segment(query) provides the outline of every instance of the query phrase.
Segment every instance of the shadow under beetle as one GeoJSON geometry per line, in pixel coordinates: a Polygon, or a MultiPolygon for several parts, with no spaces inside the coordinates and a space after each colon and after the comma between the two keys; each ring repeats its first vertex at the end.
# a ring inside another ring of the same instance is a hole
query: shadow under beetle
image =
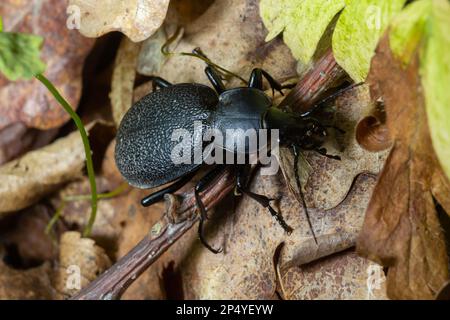
{"type": "MultiPolygon", "coordinates": [[[[314,239],[317,242],[307,211],[301,188],[297,169],[299,152],[303,150],[313,150],[325,156],[335,159],[341,159],[337,156],[330,156],[322,146],[325,141],[328,126],[323,125],[309,113],[302,115],[285,112],[273,106],[272,101],[263,91],[263,77],[267,80],[273,90],[281,91],[292,86],[283,86],[262,69],[256,68],[252,71],[247,87],[225,89],[219,70],[212,64],[208,64],[205,72],[214,89],[204,85],[194,83],[172,84],[159,77],[153,77],[153,91],[134,104],[125,115],[119,127],[115,152],[115,159],[119,170],[130,185],[144,189],[157,187],[173,182],[175,183],[142,199],[142,206],[149,206],[163,199],[165,193],[173,193],[190,181],[202,165],[197,163],[185,164],[174,164],[171,158],[171,153],[178,141],[171,140],[174,129],[185,128],[193,134],[195,121],[201,121],[205,129],[217,129],[225,135],[227,129],[253,129],[257,132],[261,129],[279,129],[279,145],[291,147],[295,156],[294,166],[295,178],[314,239]]],[[[206,242],[203,233],[203,224],[208,215],[199,195],[227,166],[233,166],[236,174],[236,187],[237,191],[250,197],[269,210],[284,230],[289,233],[292,231],[283,218],[270,204],[273,199],[251,192],[248,188],[250,164],[218,164],[196,184],[194,193],[197,207],[200,213],[200,219],[198,232],[201,242],[214,253],[218,253],[222,249],[215,249],[206,242]]],[[[193,51],[207,61],[201,50],[197,49],[193,51]]],[[[202,150],[207,146],[202,140],[202,150]]]]}

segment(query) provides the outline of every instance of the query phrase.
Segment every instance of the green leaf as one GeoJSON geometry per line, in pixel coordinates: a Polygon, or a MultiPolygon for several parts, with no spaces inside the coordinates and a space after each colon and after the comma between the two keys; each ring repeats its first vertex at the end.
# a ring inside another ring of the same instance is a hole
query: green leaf
{"type": "Polygon", "coordinates": [[[345,6],[345,0],[261,0],[260,5],[260,13],[264,23],[269,31],[266,42],[272,39],[284,30],[284,40],[291,50],[295,58],[305,64],[309,62],[315,53],[318,44],[322,36],[333,19],[345,6]]]}
{"type": "Polygon", "coordinates": [[[332,42],[334,55],[336,60],[343,69],[357,82],[364,81],[368,74],[370,67],[371,60],[379,40],[384,33],[392,18],[402,10],[406,0],[346,0],[347,4],[337,23],[333,36],[332,42]]]}
{"type": "Polygon", "coordinates": [[[416,52],[420,43],[423,41],[425,28],[426,24],[431,12],[431,1],[426,0],[424,1],[420,0],[408,5],[398,16],[394,18],[391,24],[389,38],[390,36],[390,46],[395,56],[402,61],[404,65],[408,65],[416,52]]]}
{"type": "Polygon", "coordinates": [[[432,8],[431,16],[427,24],[428,39],[425,52],[421,64],[421,72],[427,108],[427,112],[433,145],[439,160],[446,174],[450,179],[450,89],[449,91],[450,78],[450,3],[446,0],[434,0],[432,8]]]}
{"type": "Polygon", "coordinates": [[[35,35],[18,33],[0,32],[0,71],[9,79],[13,81],[20,79],[29,79],[38,74],[44,72],[45,68],[45,64],[40,58],[40,49],[43,42],[43,38],[35,35]]]}
{"type": "Polygon", "coordinates": [[[270,40],[280,33],[284,31],[284,40],[291,50],[295,58],[305,64],[309,62],[313,56],[320,40],[330,23],[338,13],[342,11],[337,23],[332,40],[333,50],[336,60],[356,82],[364,81],[368,73],[373,55],[378,42],[392,18],[403,8],[406,0],[284,0],[280,1],[274,0],[260,0],[260,14],[265,25],[269,31],[266,41],[270,40]]]}

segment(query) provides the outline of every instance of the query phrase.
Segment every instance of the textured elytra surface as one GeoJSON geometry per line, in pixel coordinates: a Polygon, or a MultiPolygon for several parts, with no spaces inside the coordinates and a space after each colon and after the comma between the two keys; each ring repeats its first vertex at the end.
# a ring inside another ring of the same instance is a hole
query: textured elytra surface
{"type": "Polygon", "coordinates": [[[194,129],[196,121],[201,121],[204,128],[208,126],[212,111],[217,106],[218,100],[217,94],[209,87],[197,84],[178,84],[151,93],[140,100],[127,112],[122,121],[118,130],[115,156],[117,167],[121,173],[130,184],[139,188],[150,188],[170,182],[196,169],[200,165],[193,162],[194,152],[194,129]],[[181,142],[184,145],[190,143],[187,148],[191,150],[191,164],[176,164],[172,161],[171,154],[175,147],[179,147],[181,142]],[[172,141],[172,135],[176,129],[186,129],[192,139],[183,139],[172,141]]]}

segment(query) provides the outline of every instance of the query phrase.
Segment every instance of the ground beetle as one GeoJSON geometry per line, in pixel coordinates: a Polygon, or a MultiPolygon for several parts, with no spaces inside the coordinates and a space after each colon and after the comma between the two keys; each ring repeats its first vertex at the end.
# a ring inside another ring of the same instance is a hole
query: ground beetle
{"type": "MultiPolygon", "coordinates": [[[[281,92],[288,87],[283,86],[262,69],[256,68],[252,71],[247,87],[225,89],[220,72],[215,64],[209,63],[204,71],[215,90],[207,86],[194,83],[172,84],[158,77],[152,77],[154,90],[133,105],[125,115],[119,127],[115,152],[115,158],[118,169],[131,186],[145,189],[156,187],[173,182],[171,185],[142,199],[142,206],[149,206],[158,201],[162,200],[165,194],[174,192],[190,181],[202,164],[174,164],[170,156],[173,149],[178,142],[171,140],[174,129],[185,128],[192,131],[194,121],[202,121],[205,127],[217,129],[225,133],[226,129],[279,129],[279,145],[291,147],[295,156],[294,170],[298,187],[301,193],[297,167],[299,150],[314,150],[321,154],[336,159],[340,157],[328,155],[322,146],[327,135],[327,126],[323,125],[310,114],[299,115],[282,111],[271,104],[272,100],[263,92],[263,76],[274,90],[281,92]]],[[[249,178],[249,164],[244,165],[233,165],[236,173],[236,190],[252,198],[269,210],[286,232],[292,231],[282,217],[270,204],[273,199],[249,191],[247,187],[249,178]]],[[[228,165],[217,165],[198,182],[195,188],[195,199],[200,212],[199,237],[202,243],[214,253],[222,251],[212,248],[205,240],[203,234],[203,223],[207,217],[206,210],[198,194],[228,165]]],[[[209,61],[200,50],[196,49],[194,53],[209,61]]],[[[302,196],[303,206],[307,215],[306,206],[302,196]]]]}

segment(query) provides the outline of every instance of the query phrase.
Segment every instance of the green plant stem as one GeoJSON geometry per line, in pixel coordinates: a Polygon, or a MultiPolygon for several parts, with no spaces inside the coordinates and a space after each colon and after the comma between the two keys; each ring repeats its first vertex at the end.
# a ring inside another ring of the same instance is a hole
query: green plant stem
{"type": "Polygon", "coordinates": [[[73,109],[70,105],[61,95],[51,82],[42,74],[36,75],[37,79],[42,82],[64,109],[70,116],[75,123],[80,133],[84,147],[86,159],[86,163],[87,171],[91,189],[91,214],[88,223],[85,228],[83,234],[84,237],[88,237],[90,235],[94,223],[96,218],[97,208],[97,202],[98,198],[96,185],[94,168],[93,163],[90,145],[87,133],[82,122],[80,118],[73,109]]]}
{"type": "MultiPolygon", "coordinates": [[[[115,189],[111,191],[106,193],[102,193],[98,194],[98,198],[99,200],[112,198],[120,194],[125,191],[128,187],[128,183],[124,183],[115,189]]],[[[69,202],[74,201],[90,200],[90,195],[68,195],[70,196],[63,197],[63,201],[69,202]]]]}
{"type": "MultiPolygon", "coordinates": [[[[63,210],[67,202],[87,200],[91,199],[91,195],[73,195],[71,196],[67,196],[62,198],[61,205],[57,209],[55,213],[47,225],[45,231],[46,234],[50,234],[55,224],[60,218],[63,210]]],[[[129,186],[127,183],[123,183],[115,189],[109,192],[105,193],[101,193],[97,195],[98,199],[99,200],[103,199],[107,199],[115,197],[125,191],[129,186]]]]}

